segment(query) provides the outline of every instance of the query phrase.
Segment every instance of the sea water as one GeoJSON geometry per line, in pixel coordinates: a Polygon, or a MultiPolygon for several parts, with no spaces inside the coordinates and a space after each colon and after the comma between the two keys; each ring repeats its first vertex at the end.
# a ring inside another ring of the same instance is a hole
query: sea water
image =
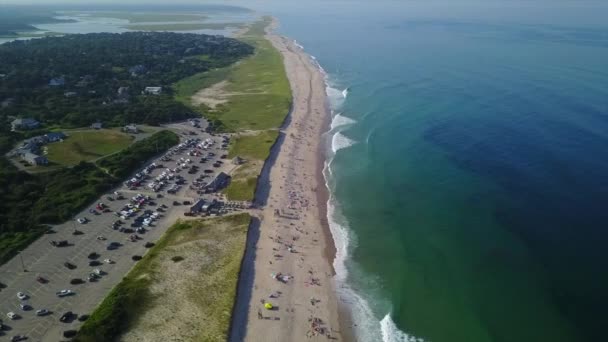
{"type": "Polygon", "coordinates": [[[600,2],[413,2],[310,1],[298,6],[292,2],[267,7],[281,22],[280,32],[291,37],[312,56],[327,75],[327,92],[332,110],[332,122],[326,137],[328,158],[324,172],[330,193],[328,215],[337,250],[335,265],[340,300],[353,312],[350,323],[360,341],[422,341],[447,342],[526,341],[603,341],[608,295],[608,209],[608,20],[608,8],[600,2]]]}

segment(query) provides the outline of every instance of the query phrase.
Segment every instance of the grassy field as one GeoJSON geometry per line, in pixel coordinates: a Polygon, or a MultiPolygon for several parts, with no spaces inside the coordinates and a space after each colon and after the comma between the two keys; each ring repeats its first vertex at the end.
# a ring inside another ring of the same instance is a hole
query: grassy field
{"type": "Polygon", "coordinates": [[[88,130],[69,132],[65,132],[70,136],[62,142],[57,142],[46,145],[47,149],[47,157],[51,162],[66,166],[70,166],[75,165],[82,161],[90,161],[119,151],[129,146],[134,138],[124,133],[114,130],[102,129],[104,130],[88,130]]]}
{"type": "Polygon", "coordinates": [[[232,140],[229,151],[229,159],[238,156],[245,159],[246,163],[238,167],[233,173],[231,182],[224,192],[229,200],[248,201],[253,200],[258,178],[263,166],[264,162],[268,156],[271,148],[278,136],[278,130],[268,130],[257,132],[253,134],[243,134],[238,136],[232,140]]]}
{"type": "Polygon", "coordinates": [[[212,30],[222,30],[228,28],[239,28],[244,24],[236,23],[160,23],[158,24],[146,24],[128,25],[124,27],[130,30],[141,31],[184,31],[205,30],[203,29],[212,30]]]}
{"type": "Polygon", "coordinates": [[[199,341],[226,341],[236,294],[237,280],[244,251],[247,233],[251,218],[247,213],[229,216],[176,223],[112,291],[97,308],[81,328],[75,341],[88,342],[95,341],[114,341],[121,335],[131,340],[176,340],[199,341]]]}
{"type": "Polygon", "coordinates": [[[282,57],[278,51],[272,47],[271,43],[264,38],[264,27],[269,23],[265,20],[252,25],[249,30],[241,39],[255,47],[256,51],[254,55],[236,64],[221,70],[217,70],[193,76],[183,80],[174,85],[178,100],[188,105],[192,106],[190,98],[197,91],[225,79],[229,82],[224,92],[229,96],[228,102],[217,107],[213,110],[204,107],[196,108],[207,117],[219,124],[219,129],[223,131],[236,132],[244,130],[265,130],[279,127],[288,113],[291,102],[291,92],[288,80],[285,73],[282,57]]]}
{"type": "Polygon", "coordinates": [[[103,11],[105,12],[86,12],[89,16],[94,17],[113,18],[127,20],[131,23],[148,22],[170,22],[193,21],[198,21],[207,19],[207,16],[201,14],[169,13],[138,13],[103,11]]]}

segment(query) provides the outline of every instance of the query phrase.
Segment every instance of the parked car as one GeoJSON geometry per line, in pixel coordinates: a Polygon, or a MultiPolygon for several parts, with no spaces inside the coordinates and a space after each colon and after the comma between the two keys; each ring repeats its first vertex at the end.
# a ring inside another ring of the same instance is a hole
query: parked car
{"type": "Polygon", "coordinates": [[[74,292],[68,289],[64,289],[57,292],[56,293],[56,294],[58,297],[62,297],[69,296],[74,294],[74,292]]]}
{"type": "Polygon", "coordinates": [[[91,252],[88,256],[89,259],[95,259],[99,257],[99,256],[100,255],[95,252],[91,252]]]}
{"type": "Polygon", "coordinates": [[[73,315],[74,314],[70,311],[69,311],[65,313],[60,317],[60,322],[67,322],[72,319],[73,315]]]}
{"type": "Polygon", "coordinates": [[[75,235],[82,235],[83,233],[82,231],[78,230],[74,230],[72,234],[75,235]]]}
{"type": "Polygon", "coordinates": [[[28,299],[28,295],[22,292],[18,292],[17,294],[17,298],[21,300],[25,300],[28,299]]]}
{"type": "Polygon", "coordinates": [[[8,312],[7,315],[8,318],[12,320],[15,320],[19,318],[20,316],[14,312],[8,312]]]}
{"type": "Polygon", "coordinates": [[[21,310],[26,311],[28,311],[32,309],[32,307],[28,304],[20,304],[20,306],[21,310]]]}
{"type": "Polygon", "coordinates": [[[91,260],[88,265],[92,267],[101,265],[101,262],[100,262],[96,260],[91,260]]]}
{"type": "Polygon", "coordinates": [[[184,201],[183,204],[186,205],[190,205],[193,203],[190,201],[184,201]]]}
{"type": "Polygon", "coordinates": [[[80,278],[74,278],[70,280],[70,284],[75,285],[82,284],[85,282],[80,278]]]}
{"type": "Polygon", "coordinates": [[[88,220],[87,219],[83,217],[84,218],[78,218],[77,221],[78,223],[83,224],[87,223],[88,220]]]}
{"type": "Polygon", "coordinates": [[[16,336],[12,336],[10,340],[12,342],[17,342],[22,341],[27,339],[27,337],[23,335],[14,335],[16,336]]]}
{"type": "Polygon", "coordinates": [[[50,312],[46,309],[40,309],[36,311],[36,315],[39,316],[44,316],[49,314],[50,312]]]}
{"type": "Polygon", "coordinates": [[[42,277],[43,276],[37,276],[36,279],[36,281],[42,284],[44,284],[48,283],[48,280],[47,279],[42,277]]]}
{"type": "Polygon", "coordinates": [[[100,235],[99,237],[98,235],[96,239],[101,241],[105,241],[107,239],[105,237],[100,235]]]}
{"type": "Polygon", "coordinates": [[[141,260],[142,258],[142,256],[137,255],[133,255],[135,256],[132,256],[132,260],[137,261],[141,260]]]}
{"type": "Polygon", "coordinates": [[[63,336],[66,338],[71,338],[76,336],[77,332],[76,330],[67,330],[63,332],[63,336]]]}
{"type": "Polygon", "coordinates": [[[86,321],[89,317],[89,315],[85,314],[84,315],[80,315],[78,318],[78,321],[82,322],[86,321]]]}
{"type": "Polygon", "coordinates": [[[75,269],[77,266],[69,262],[65,262],[64,265],[66,268],[71,269],[75,269]]]}
{"type": "Polygon", "coordinates": [[[63,247],[68,245],[68,241],[66,240],[57,241],[53,240],[54,241],[50,241],[50,244],[56,247],[63,247]]]}
{"type": "Polygon", "coordinates": [[[150,248],[154,246],[155,244],[152,242],[148,242],[143,246],[146,248],[150,248]]]}
{"type": "Polygon", "coordinates": [[[114,261],[110,259],[104,259],[104,263],[110,264],[114,264],[114,261]]]}

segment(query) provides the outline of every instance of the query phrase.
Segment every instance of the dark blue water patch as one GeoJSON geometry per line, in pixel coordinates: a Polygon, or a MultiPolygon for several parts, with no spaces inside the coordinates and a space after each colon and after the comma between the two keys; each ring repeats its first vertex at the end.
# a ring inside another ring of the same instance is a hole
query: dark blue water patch
{"type": "MultiPolygon", "coordinates": [[[[538,113],[521,122],[509,123],[505,114],[497,118],[471,119],[455,117],[434,125],[425,132],[425,139],[441,147],[455,164],[464,169],[499,185],[503,192],[496,202],[495,216],[504,228],[509,230],[528,246],[531,253],[547,271],[546,285],[563,314],[576,324],[589,341],[601,341],[605,323],[602,317],[608,302],[608,259],[603,256],[608,240],[608,209],[608,138],[578,126],[573,119],[569,122],[552,120],[549,116],[538,113]]],[[[605,121],[600,112],[584,111],[585,105],[560,103],[559,105],[577,109],[576,114],[583,117],[587,114],[605,121]]]]}

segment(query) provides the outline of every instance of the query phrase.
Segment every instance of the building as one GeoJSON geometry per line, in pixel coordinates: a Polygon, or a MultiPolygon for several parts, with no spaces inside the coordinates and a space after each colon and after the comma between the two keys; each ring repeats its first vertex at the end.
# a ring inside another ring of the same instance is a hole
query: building
{"type": "Polygon", "coordinates": [[[49,81],[49,86],[61,86],[65,85],[65,78],[63,77],[56,77],[58,78],[54,78],[49,81]]]}
{"type": "Polygon", "coordinates": [[[202,211],[202,207],[205,205],[205,201],[204,199],[200,199],[190,208],[190,212],[194,214],[195,213],[199,213],[202,211]]]}
{"type": "Polygon", "coordinates": [[[132,77],[135,77],[143,74],[147,71],[146,70],[145,66],[141,65],[137,65],[130,68],[129,67],[129,72],[130,72],[132,77]]]}
{"type": "Polygon", "coordinates": [[[60,141],[66,138],[66,136],[64,133],[60,132],[52,132],[45,135],[46,139],[49,143],[54,142],[60,141]]]}
{"type": "Polygon", "coordinates": [[[146,94],[155,95],[160,95],[162,92],[162,87],[146,87],[144,90],[145,95],[146,94]]]}
{"type": "Polygon", "coordinates": [[[91,125],[92,130],[93,129],[94,129],[98,130],[103,128],[103,127],[101,122],[96,122],[91,125]]]}
{"type": "Polygon", "coordinates": [[[230,179],[231,177],[227,174],[223,172],[220,172],[210,183],[205,186],[205,190],[208,192],[216,192],[226,187],[230,183],[230,179]]]}
{"type": "Polygon", "coordinates": [[[13,131],[18,130],[28,130],[38,128],[40,125],[40,123],[34,119],[28,118],[18,118],[20,119],[16,119],[11,122],[12,129],[13,131]]]}
{"type": "Polygon", "coordinates": [[[25,152],[22,157],[25,161],[32,165],[47,165],[49,160],[45,157],[34,154],[30,152],[25,152]]]}
{"type": "Polygon", "coordinates": [[[123,132],[136,134],[140,132],[139,131],[138,127],[134,124],[129,124],[131,125],[127,125],[122,128],[123,132]]]}

